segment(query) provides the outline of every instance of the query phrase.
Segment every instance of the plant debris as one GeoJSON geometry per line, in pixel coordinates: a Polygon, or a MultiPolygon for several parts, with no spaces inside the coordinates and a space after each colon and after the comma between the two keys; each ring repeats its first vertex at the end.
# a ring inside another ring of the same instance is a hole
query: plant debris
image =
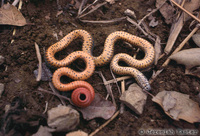
{"type": "Polygon", "coordinates": [[[93,101],[90,106],[89,106],[85,108],[80,108],[76,110],[78,110],[83,114],[83,118],[87,120],[89,120],[100,117],[101,118],[106,119],[106,120],[112,117],[112,116],[115,112],[116,111],[116,107],[109,101],[105,100],[102,96],[99,96],[101,95],[97,93],[96,92],[95,97],[93,101]]]}
{"type": "Polygon", "coordinates": [[[195,102],[190,99],[188,95],[173,91],[163,91],[161,92],[160,92],[151,100],[157,103],[164,109],[165,113],[173,119],[175,120],[179,120],[181,119],[185,120],[190,123],[200,122],[200,109],[198,103],[195,102]]]}
{"type": "Polygon", "coordinates": [[[199,66],[200,66],[200,48],[190,48],[192,49],[187,49],[180,51],[179,52],[174,54],[169,57],[169,58],[174,60],[178,62],[177,63],[185,65],[186,69],[187,70],[188,70],[194,67],[199,66]]]}
{"type": "Polygon", "coordinates": [[[200,33],[197,33],[193,35],[192,38],[195,43],[199,48],[200,46],[200,33]]]}
{"type": "Polygon", "coordinates": [[[17,26],[23,26],[27,24],[26,21],[26,20],[21,13],[15,6],[11,5],[8,3],[6,4],[2,7],[0,9],[0,24],[14,25],[17,26]]]}

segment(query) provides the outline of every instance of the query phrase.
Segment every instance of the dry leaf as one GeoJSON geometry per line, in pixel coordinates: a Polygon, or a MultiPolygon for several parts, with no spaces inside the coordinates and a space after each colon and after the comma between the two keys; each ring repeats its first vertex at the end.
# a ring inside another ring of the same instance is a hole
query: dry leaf
{"type": "Polygon", "coordinates": [[[174,14],[175,10],[174,7],[173,7],[167,3],[165,1],[167,0],[157,0],[156,2],[156,6],[157,8],[161,6],[163,3],[164,2],[166,3],[159,9],[159,10],[162,15],[165,19],[165,21],[167,24],[171,24],[173,22],[173,18],[175,14],[175,12],[174,14]]]}
{"type": "Polygon", "coordinates": [[[197,76],[196,77],[200,78],[200,67],[197,67],[193,68],[189,70],[188,70],[184,73],[187,75],[197,76]]]}
{"type": "Polygon", "coordinates": [[[95,98],[91,104],[91,105],[85,108],[76,109],[78,110],[83,114],[83,118],[87,120],[90,120],[94,118],[100,117],[106,119],[106,120],[112,117],[112,116],[115,112],[116,111],[116,107],[109,101],[105,100],[102,96],[99,95],[101,94],[96,93],[95,96],[95,98]]]}
{"type": "Polygon", "coordinates": [[[198,47],[200,47],[200,33],[196,33],[198,34],[194,34],[192,37],[193,40],[198,47]]]}
{"type": "MultiPolygon", "coordinates": [[[[188,0],[190,1],[187,0],[184,5],[184,8],[191,13],[193,13],[193,11],[199,8],[200,4],[200,0],[188,0]]],[[[184,13],[184,21],[186,21],[191,18],[187,13],[184,13]]]]}
{"type": "Polygon", "coordinates": [[[0,24],[14,25],[19,26],[23,26],[27,24],[25,19],[19,10],[17,10],[17,8],[15,6],[11,5],[8,3],[9,4],[5,4],[1,9],[0,7],[0,24]]]}
{"type": "MultiPolygon", "coordinates": [[[[169,37],[167,43],[167,44],[164,50],[165,53],[168,54],[170,53],[173,46],[179,34],[183,27],[185,21],[187,21],[190,17],[183,12],[183,13],[177,15],[180,15],[178,19],[179,20],[173,23],[171,28],[169,37]]],[[[184,8],[191,13],[196,9],[199,7],[199,2],[200,0],[189,0],[191,1],[186,1],[184,5],[184,8]]],[[[180,4],[179,2],[180,0],[178,2],[178,4],[180,4]]]]}
{"type": "Polygon", "coordinates": [[[186,69],[187,70],[188,70],[194,67],[199,66],[200,66],[200,48],[191,48],[193,49],[188,49],[180,51],[179,52],[174,54],[169,57],[169,58],[174,60],[178,62],[177,63],[185,65],[186,69]]]}
{"type": "Polygon", "coordinates": [[[154,64],[157,65],[157,63],[161,54],[162,51],[161,46],[161,40],[159,36],[156,36],[155,47],[154,45],[155,51],[155,59],[154,64]]]}
{"type": "Polygon", "coordinates": [[[189,95],[184,94],[174,91],[163,91],[161,92],[160,92],[151,100],[157,103],[164,109],[165,113],[173,119],[179,121],[177,120],[182,119],[190,123],[199,122],[200,122],[200,109],[198,103],[194,102],[193,100],[189,99],[189,95]]]}

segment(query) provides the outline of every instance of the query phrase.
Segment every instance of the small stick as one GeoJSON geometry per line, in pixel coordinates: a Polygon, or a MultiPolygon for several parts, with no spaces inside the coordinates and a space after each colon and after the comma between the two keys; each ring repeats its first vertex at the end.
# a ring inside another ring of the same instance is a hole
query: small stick
{"type": "Polygon", "coordinates": [[[86,10],[97,2],[99,1],[97,0],[96,0],[91,4],[89,4],[86,8],[81,11],[80,15],[86,10]]]}
{"type": "Polygon", "coordinates": [[[36,80],[36,81],[40,81],[41,80],[42,70],[42,57],[41,56],[39,47],[37,43],[35,41],[35,46],[37,57],[39,62],[38,73],[36,80]]]}
{"type": "Polygon", "coordinates": [[[125,92],[125,80],[122,80],[121,83],[121,89],[122,93],[125,92]]]}
{"type": "Polygon", "coordinates": [[[115,76],[113,72],[112,71],[111,66],[110,68],[111,74],[113,78],[115,81],[115,83],[117,86],[119,94],[121,95],[121,92],[118,84],[115,76]]]}
{"type": "MultiPolygon", "coordinates": [[[[55,94],[59,94],[60,93],[56,90],[51,82],[49,82],[49,85],[51,89],[55,94]]],[[[60,100],[63,105],[66,106],[65,102],[64,101],[61,97],[57,96],[60,100]]]]}
{"type": "MultiPolygon", "coordinates": [[[[190,33],[183,41],[174,51],[172,54],[174,54],[181,50],[185,44],[193,35],[199,28],[200,26],[198,23],[197,25],[190,33]]],[[[164,62],[162,66],[164,67],[167,66],[170,61],[169,56],[168,59],[164,62]]]]}
{"type": "MultiPolygon", "coordinates": [[[[121,83],[121,87],[122,95],[125,91],[125,80],[122,80],[121,83]]],[[[125,106],[122,102],[120,105],[120,114],[123,114],[125,107],[125,106]]]]}
{"type": "Polygon", "coordinates": [[[45,109],[43,113],[44,115],[47,111],[48,107],[48,103],[49,102],[45,101],[46,105],[45,104],[45,109]]]}
{"type": "Polygon", "coordinates": [[[71,103],[72,103],[70,99],[66,97],[59,94],[56,94],[53,92],[48,91],[40,87],[37,89],[37,90],[42,92],[54,95],[58,97],[59,98],[65,99],[66,100],[70,102],[71,103]]]}
{"type": "Polygon", "coordinates": [[[97,72],[102,79],[103,81],[106,88],[107,92],[111,97],[114,105],[116,108],[116,104],[113,93],[112,94],[112,90],[110,84],[107,84],[107,82],[101,71],[100,71],[98,72],[97,72]],[[105,84],[106,84],[107,85],[105,85],[105,84]]]}
{"type": "Polygon", "coordinates": [[[81,13],[82,9],[84,5],[87,1],[88,0],[82,0],[81,4],[80,4],[78,12],[78,17],[81,13]]]}
{"type": "Polygon", "coordinates": [[[121,77],[107,81],[108,82],[104,83],[105,85],[109,84],[114,83],[117,81],[117,82],[120,81],[132,78],[132,76],[124,76],[122,77],[121,77]]]}
{"type": "Polygon", "coordinates": [[[139,26],[136,22],[131,19],[132,18],[127,17],[127,21],[131,23],[136,26],[139,30],[141,30],[142,33],[146,36],[148,36],[148,33],[145,32],[141,27],[142,26],[139,26]]]}
{"type": "Polygon", "coordinates": [[[101,24],[111,23],[118,22],[126,19],[126,17],[120,17],[122,18],[117,18],[110,20],[94,21],[90,20],[82,20],[80,19],[81,22],[88,23],[103,23],[101,24]]]}
{"type": "Polygon", "coordinates": [[[13,0],[15,1],[11,4],[14,6],[16,6],[19,2],[19,0],[13,0]]]}
{"type": "Polygon", "coordinates": [[[179,8],[185,12],[194,19],[200,23],[200,19],[195,16],[182,7],[177,3],[173,0],[170,1],[177,6],[179,8]]]}
{"type": "Polygon", "coordinates": [[[159,8],[154,9],[146,15],[139,21],[138,25],[142,25],[140,24],[149,16],[154,13],[158,10],[165,4],[166,0],[158,7],[159,8]]]}
{"type": "Polygon", "coordinates": [[[133,57],[135,60],[138,53],[140,51],[139,47],[136,52],[133,56],[133,57]]]}
{"type": "Polygon", "coordinates": [[[93,9],[86,13],[78,17],[79,18],[81,18],[95,11],[102,6],[106,4],[107,4],[107,2],[103,2],[103,3],[96,5],[93,9]]]}
{"type": "Polygon", "coordinates": [[[103,128],[107,125],[114,119],[119,115],[119,111],[117,111],[112,117],[98,128],[88,136],[93,136],[103,128]]]}

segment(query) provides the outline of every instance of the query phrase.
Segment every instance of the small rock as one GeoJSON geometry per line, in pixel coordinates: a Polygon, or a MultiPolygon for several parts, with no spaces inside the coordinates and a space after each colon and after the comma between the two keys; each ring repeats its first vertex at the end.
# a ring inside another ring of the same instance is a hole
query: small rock
{"type": "Polygon", "coordinates": [[[44,126],[40,126],[40,127],[36,133],[31,136],[52,136],[51,132],[50,134],[50,129],[49,128],[44,126]]]}
{"type": "Polygon", "coordinates": [[[0,55],[0,65],[1,65],[5,62],[5,58],[4,57],[0,55]]]}
{"type": "Polygon", "coordinates": [[[60,106],[58,107],[52,108],[52,109],[48,111],[48,121],[47,119],[48,126],[52,128],[52,129],[56,129],[53,131],[57,132],[66,131],[64,132],[72,130],[76,128],[80,121],[79,117],[80,117],[79,113],[75,110],[69,107],[65,106],[60,106]]]}
{"type": "Polygon", "coordinates": [[[4,84],[2,83],[0,83],[0,98],[1,96],[4,91],[4,84]]]}
{"type": "Polygon", "coordinates": [[[123,93],[122,94],[120,98],[121,101],[127,106],[131,109],[138,114],[142,114],[143,110],[143,108],[146,102],[147,96],[138,85],[134,83],[135,84],[130,85],[128,89],[128,90],[123,93]]]}
{"type": "Polygon", "coordinates": [[[89,135],[85,132],[80,130],[72,132],[71,132],[65,135],[68,136],[87,136],[89,135]]]}

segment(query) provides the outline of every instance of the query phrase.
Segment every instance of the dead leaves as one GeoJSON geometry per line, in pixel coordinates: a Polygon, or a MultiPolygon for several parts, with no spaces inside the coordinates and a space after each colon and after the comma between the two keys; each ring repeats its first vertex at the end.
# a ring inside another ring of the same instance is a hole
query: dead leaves
{"type": "Polygon", "coordinates": [[[193,49],[188,49],[180,51],[179,52],[174,54],[169,57],[169,58],[174,60],[178,62],[177,63],[185,65],[186,69],[187,70],[188,70],[194,67],[199,66],[200,66],[200,48],[191,48],[193,49]]]}
{"type": "Polygon", "coordinates": [[[163,91],[159,93],[154,97],[153,97],[152,101],[153,101],[159,104],[164,110],[167,115],[173,119],[179,121],[179,119],[182,119],[190,123],[199,122],[200,122],[200,109],[198,103],[195,102],[190,99],[189,100],[189,95],[188,95],[173,91],[163,91]]]}
{"type": "Polygon", "coordinates": [[[100,117],[106,119],[106,120],[112,117],[116,110],[116,108],[111,102],[106,100],[97,93],[95,95],[95,99],[93,101],[90,106],[87,107],[82,109],[77,109],[83,114],[83,118],[87,120],[90,120],[94,118],[100,117]]]}
{"type": "Polygon", "coordinates": [[[9,4],[5,4],[1,9],[0,7],[0,24],[14,25],[17,26],[23,26],[27,24],[25,19],[21,13],[15,6],[11,5],[8,3],[9,4]]]}
{"type": "Polygon", "coordinates": [[[192,38],[193,40],[198,47],[200,47],[200,32],[195,34],[192,36],[192,38]]]}

